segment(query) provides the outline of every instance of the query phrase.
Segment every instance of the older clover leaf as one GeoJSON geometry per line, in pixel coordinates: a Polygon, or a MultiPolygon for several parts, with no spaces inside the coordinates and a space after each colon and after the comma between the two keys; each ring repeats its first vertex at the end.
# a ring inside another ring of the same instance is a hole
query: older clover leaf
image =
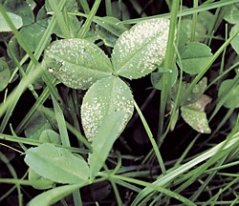
{"type": "Polygon", "coordinates": [[[125,32],[120,36],[115,45],[112,56],[112,61],[115,72],[120,76],[125,77],[129,79],[135,79],[140,78],[150,73],[156,69],[163,61],[165,56],[168,37],[169,29],[169,19],[152,19],[145,21],[141,22],[132,27],[130,30],[125,32]]]}
{"type": "Polygon", "coordinates": [[[207,104],[211,102],[211,98],[209,96],[203,95],[202,94],[201,98],[192,104],[191,104],[184,106],[181,107],[181,113],[182,117],[186,123],[192,127],[192,128],[200,133],[207,133],[205,134],[211,133],[211,129],[209,127],[207,118],[205,113],[204,110],[207,104]]]}
{"type": "Polygon", "coordinates": [[[97,134],[99,129],[103,123],[106,117],[114,112],[120,111],[123,115],[124,120],[122,124],[119,124],[117,129],[118,135],[122,132],[131,117],[133,113],[134,108],[133,101],[133,97],[129,87],[121,80],[117,77],[110,77],[99,80],[94,84],[89,89],[84,97],[81,109],[81,116],[83,128],[86,136],[89,140],[93,140],[97,134]]]}
{"type": "Polygon", "coordinates": [[[111,63],[109,59],[99,47],[92,43],[82,39],[67,39],[63,40],[59,40],[52,43],[50,47],[46,50],[45,55],[45,62],[47,67],[52,74],[64,84],[69,87],[76,89],[87,89],[95,82],[99,79],[106,77],[111,75],[112,71],[112,67],[111,63]]]}

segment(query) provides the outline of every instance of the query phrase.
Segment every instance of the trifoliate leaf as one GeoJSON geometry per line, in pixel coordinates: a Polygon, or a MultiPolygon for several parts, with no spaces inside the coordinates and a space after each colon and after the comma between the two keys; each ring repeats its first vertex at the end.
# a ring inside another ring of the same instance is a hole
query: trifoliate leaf
{"type": "Polygon", "coordinates": [[[169,28],[169,19],[152,19],[145,21],[141,22],[132,27],[130,30],[125,32],[120,36],[115,45],[112,56],[112,61],[115,73],[121,76],[125,77],[129,79],[137,79],[142,77],[150,73],[156,69],[163,61],[165,57],[166,50],[168,38],[169,28]]]}
{"type": "Polygon", "coordinates": [[[64,84],[69,87],[76,89],[87,89],[95,82],[99,79],[106,77],[111,75],[112,71],[112,67],[111,63],[109,59],[99,47],[92,43],[82,39],[65,39],[53,42],[50,47],[46,50],[45,55],[45,59],[46,66],[51,73],[59,80],[64,84]]]}
{"type": "Polygon", "coordinates": [[[81,109],[81,116],[83,128],[86,136],[89,140],[93,140],[97,135],[99,129],[107,116],[115,112],[120,111],[123,115],[123,123],[119,124],[117,131],[119,135],[122,132],[132,115],[134,110],[133,97],[130,88],[120,79],[116,77],[112,76],[112,77],[105,78],[97,81],[96,83],[91,86],[84,97],[81,109]]]}

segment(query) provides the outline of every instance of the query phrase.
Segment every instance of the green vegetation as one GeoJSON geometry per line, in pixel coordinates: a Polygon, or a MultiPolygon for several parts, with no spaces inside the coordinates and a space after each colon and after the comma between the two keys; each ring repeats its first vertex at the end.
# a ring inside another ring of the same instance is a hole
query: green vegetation
{"type": "Polygon", "coordinates": [[[195,0],[191,2],[185,0],[146,1],[98,0],[93,1],[81,0],[49,0],[43,1],[25,0],[0,0],[0,169],[0,205],[23,205],[36,206],[59,205],[130,205],[134,206],[143,205],[239,205],[238,187],[239,121],[238,117],[239,99],[239,4],[238,0],[195,0]]]}

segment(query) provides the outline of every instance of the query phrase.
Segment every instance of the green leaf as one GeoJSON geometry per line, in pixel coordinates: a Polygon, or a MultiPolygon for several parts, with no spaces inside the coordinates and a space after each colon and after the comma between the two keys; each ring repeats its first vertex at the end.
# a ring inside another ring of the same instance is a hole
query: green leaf
{"type": "Polygon", "coordinates": [[[48,143],[46,142],[50,143],[59,144],[61,143],[59,134],[55,132],[56,131],[49,129],[45,129],[47,130],[43,130],[40,135],[39,140],[44,143],[48,143]]]}
{"type": "Polygon", "coordinates": [[[225,98],[225,100],[223,104],[224,106],[225,107],[230,109],[239,108],[239,86],[238,82],[235,81],[235,79],[228,79],[230,80],[226,80],[221,83],[218,94],[219,98],[220,99],[225,98]]]}
{"type": "Polygon", "coordinates": [[[34,139],[39,139],[40,136],[43,131],[47,129],[51,129],[52,128],[50,123],[46,117],[42,112],[35,112],[34,114],[28,122],[24,131],[26,137],[34,139]]]}
{"type": "Polygon", "coordinates": [[[81,156],[76,156],[67,150],[62,148],[56,148],[53,144],[45,143],[35,148],[31,148],[26,151],[25,161],[28,166],[38,174],[43,177],[59,183],[68,183],[72,184],[81,183],[83,184],[87,182],[89,177],[89,169],[87,164],[81,156]]]}
{"type": "Polygon", "coordinates": [[[100,79],[111,75],[112,71],[112,67],[111,63],[109,59],[99,47],[92,43],[82,39],[66,39],[64,40],[60,40],[53,42],[49,48],[45,52],[45,57],[44,59],[49,72],[53,73],[54,76],[67,86],[76,89],[87,89],[95,82],[100,79]]]}
{"type": "Polygon", "coordinates": [[[224,19],[228,22],[232,24],[238,24],[239,22],[239,3],[235,3],[237,4],[232,4],[228,6],[224,7],[224,19]]]}
{"type": "Polygon", "coordinates": [[[212,56],[211,49],[206,45],[201,43],[195,42],[191,43],[190,43],[186,46],[185,47],[181,55],[182,61],[183,71],[190,74],[198,74],[201,70],[205,68],[205,67],[211,59],[213,55],[212,56]]]}
{"type": "MultiPolygon", "coordinates": [[[[203,78],[198,82],[192,90],[190,94],[189,95],[186,100],[182,100],[180,97],[182,97],[185,91],[190,85],[190,83],[182,82],[180,95],[179,96],[180,99],[181,105],[187,105],[196,102],[203,94],[207,88],[207,82],[208,82],[206,77],[203,78]]],[[[178,93],[179,82],[177,82],[173,87],[171,91],[172,93],[172,95],[171,95],[174,101],[176,101],[177,91],[178,93]]]]}
{"type": "Polygon", "coordinates": [[[91,179],[93,179],[97,174],[103,165],[116,139],[118,138],[119,134],[118,129],[119,131],[119,125],[125,124],[124,123],[124,114],[120,112],[113,112],[104,119],[101,126],[100,127],[96,136],[93,140],[92,143],[92,154],[89,154],[88,165],[89,163],[90,169],[91,179]]]}
{"type": "MultiPolygon", "coordinates": [[[[10,19],[14,25],[17,29],[21,28],[23,25],[22,18],[19,16],[13,13],[7,12],[8,15],[10,19]]],[[[4,18],[0,12],[0,32],[10,32],[11,30],[4,18]]]]}
{"type": "Polygon", "coordinates": [[[151,76],[151,81],[154,88],[160,90],[163,88],[162,81],[162,77],[164,72],[168,72],[170,73],[170,83],[171,87],[175,84],[177,79],[178,73],[178,71],[176,66],[175,64],[175,68],[174,66],[170,71],[169,70],[163,71],[164,69],[161,67],[159,67],[158,71],[152,73],[151,76]]]}
{"type": "Polygon", "coordinates": [[[211,100],[212,99],[205,95],[203,95],[198,101],[192,104],[186,105],[188,106],[182,106],[181,109],[181,113],[182,117],[186,123],[192,127],[195,130],[200,133],[204,133],[207,134],[211,133],[211,129],[209,127],[207,117],[205,112],[204,111],[205,107],[211,100]]]}
{"type": "MultiPolygon", "coordinates": [[[[76,0],[67,0],[64,6],[64,10],[70,12],[77,12],[78,10],[78,5],[76,0]]],[[[49,1],[55,1],[55,4],[59,4],[59,0],[46,0],[45,5],[45,9],[46,7],[47,12],[51,12],[53,11],[50,5],[49,1]]]]}
{"type": "Polygon", "coordinates": [[[168,37],[169,27],[169,19],[152,19],[145,21],[141,22],[132,27],[129,31],[124,32],[119,38],[116,43],[112,55],[112,59],[113,67],[117,75],[125,77],[129,79],[137,79],[142,77],[154,71],[163,61],[165,57],[166,50],[168,37]]]}
{"type": "MultiPolygon", "coordinates": [[[[187,104],[196,102],[203,94],[206,91],[207,87],[207,77],[203,77],[205,78],[202,78],[202,80],[198,82],[192,90],[190,94],[187,98],[186,104],[187,102],[187,104]]],[[[184,89],[182,92],[185,91],[184,89]]]]}
{"type": "MultiPolygon", "coordinates": [[[[180,24],[179,31],[178,30],[179,40],[178,46],[180,53],[184,50],[185,45],[189,43],[191,38],[192,26],[192,19],[183,19],[180,24]]],[[[207,31],[206,27],[200,22],[197,22],[195,34],[195,40],[196,42],[203,41],[207,31]]]]}
{"type": "Polygon", "coordinates": [[[114,35],[109,32],[103,28],[98,26],[96,26],[96,30],[90,34],[94,33],[93,34],[92,37],[94,38],[90,38],[94,40],[94,42],[98,40],[102,40],[107,47],[109,47],[113,48],[118,38],[114,35]]]}
{"type": "Polygon", "coordinates": [[[11,73],[7,63],[4,60],[0,59],[0,91],[3,91],[7,86],[10,79],[11,73]]]}
{"type": "MultiPolygon", "coordinates": [[[[68,15],[67,16],[63,18],[67,19],[64,21],[68,22],[65,24],[67,24],[67,28],[70,32],[71,37],[73,37],[77,38],[78,33],[81,27],[83,22],[80,22],[77,18],[76,16],[68,15]]],[[[59,37],[64,38],[68,38],[70,37],[66,35],[64,31],[62,31],[61,26],[60,28],[59,24],[56,24],[52,32],[53,33],[59,37]]],[[[50,21],[51,17],[50,19],[49,17],[49,23],[50,21]]]]}
{"type": "Polygon", "coordinates": [[[112,4],[112,16],[113,16],[119,19],[124,20],[128,19],[130,18],[130,14],[128,9],[124,2],[121,1],[120,3],[116,1],[113,1],[112,4]]]}
{"type": "Polygon", "coordinates": [[[53,204],[67,196],[74,192],[76,190],[83,186],[83,184],[73,184],[75,185],[70,185],[62,186],[52,189],[42,193],[39,195],[33,198],[28,204],[28,206],[48,206],[53,204]]]}
{"type": "Polygon", "coordinates": [[[46,29],[47,25],[47,20],[42,20],[32,24],[31,24],[22,28],[20,32],[20,35],[21,33],[23,39],[27,42],[28,46],[31,50],[33,53],[37,47],[46,29]]]}
{"type": "Polygon", "coordinates": [[[52,188],[54,186],[54,182],[39,175],[31,169],[29,169],[28,178],[29,180],[35,182],[32,184],[32,188],[33,187],[36,189],[40,190],[52,188]]]}
{"type": "Polygon", "coordinates": [[[30,24],[34,22],[34,15],[32,10],[30,6],[26,1],[20,0],[5,0],[4,4],[3,4],[7,11],[8,11],[20,16],[22,19],[23,25],[25,26],[30,24]]]}
{"type": "Polygon", "coordinates": [[[112,17],[107,16],[105,17],[100,17],[94,18],[94,22],[101,27],[118,37],[124,32],[127,30],[127,26],[126,28],[123,24],[120,24],[121,21],[119,19],[112,17]]]}
{"type": "Polygon", "coordinates": [[[89,140],[93,140],[93,138],[97,137],[97,134],[100,128],[106,117],[110,115],[114,112],[119,111],[124,115],[124,119],[123,123],[118,125],[118,129],[117,131],[119,135],[121,133],[132,116],[134,108],[133,101],[133,97],[130,88],[120,79],[116,77],[112,76],[112,77],[105,78],[98,81],[90,87],[83,99],[81,110],[81,116],[83,128],[86,136],[89,140]]]}
{"type": "Polygon", "coordinates": [[[127,30],[127,26],[126,28],[123,24],[120,24],[120,20],[117,19],[113,17],[110,17],[106,16],[108,17],[100,17],[94,18],[94,22],[97,24],[95,29],[94,34],[98,34],[96,35],[103,41],[105,45],[113,48],[118,38],[121,34],[127,30]]]}
{"type": "MultiPolygon", "coordinates": [[[[233,49],[234,49],[237,54],[239,54],[239,34],[237,34],[233,39],[231,42],[231,45],[233,49]]],[[[236,31],[237,33],[239,29],[239,24],[237,24],[233,26],[230,32],[230,36],[231,36],[235,35],[236,31]]]]}

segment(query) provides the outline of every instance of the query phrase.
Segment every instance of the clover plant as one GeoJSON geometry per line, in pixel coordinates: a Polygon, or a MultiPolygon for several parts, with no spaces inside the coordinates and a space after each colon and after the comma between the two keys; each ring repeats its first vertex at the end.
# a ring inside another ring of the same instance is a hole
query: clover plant
{"type": "MultiPolygon", "coordinates": [[[[138,23],[129,30],[121,34],[114,46],[111,59],[95,44],[89,41],[77,38],[56,40],[46,49],[43,62],[49,73],[54,75],[60,82],[73,89],[87,90],[81,106],[81,118],[82,124],[86,138],[91,142],[92,150],[88,157],[88,163],[84,161],[81,157],[76,157],[66,150],[61,148],[57,148],[51,144],[46,143],[36,148],[29,148],[26,153],[25,161],[33,171],[40,175],[41,181],[36,187],[42,187],[42,184],[47,186],[51,183],[48,180],[59,183],[80,184],[78,188],[91,182],[100,170],[109,153],[114,142],[124,129],[134,113],[134,99],[130,88],[125,80],[129,80],[141,78],[151,73],[155,70],[162,64],[165,57],[169,28],[169,20],[164,18],[162,19],[152,19],[138,23]],[[47,161],[48,157],[51,157],[52,161],[47,161]],[[51,168],[50,172],[47,168],[51,168]]],[[[38,204],[38,197],[30,202],[33,205],[38,204]]],[[[70,192],[73,189],[69,187],[70,192]]],[[[51,190],[48,195],[51,195],[51,190]]]]}

